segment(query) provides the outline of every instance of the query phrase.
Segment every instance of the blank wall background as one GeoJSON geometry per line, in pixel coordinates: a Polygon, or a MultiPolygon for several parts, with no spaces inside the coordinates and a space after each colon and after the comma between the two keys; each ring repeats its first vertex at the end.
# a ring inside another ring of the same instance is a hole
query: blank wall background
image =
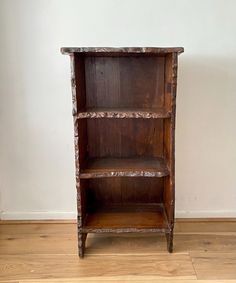
{"type": "Polygon", "coordinates": [[[170,0],[162,1],[114,0],[86,1],[56,0],[34,1],[28,0],[8,1],[0,0],[0,7],[0,150],[0,210],[2,219],[43,219],[74,218],[76,215],[73,144],[69,58],[60,54],[59,49],[63,46],[185,46],[185,53],[179,57],[179,69],[176,136],[176,212],[179,217],[236,217],[236,70],[236,19],[235,15],[236,0],[170,0]]]}

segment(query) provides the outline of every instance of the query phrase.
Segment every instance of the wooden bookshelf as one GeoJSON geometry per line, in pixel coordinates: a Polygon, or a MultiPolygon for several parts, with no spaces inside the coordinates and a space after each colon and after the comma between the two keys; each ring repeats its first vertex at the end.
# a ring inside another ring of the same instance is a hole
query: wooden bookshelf
{"type": "Polygon", "coordinates": [[[87,233],[105,233],[152,232],[165,234],[167,241],[167,248],[170,253],[173,249],[173,242],[175,190],[175,116],[177,73],[177,55],[183,52],[183,48],[91,48],[69,48],[61,48],[62,53],[70,55],[71,61],[71,75],[74,128],[77,196],[78,204],[78,236],[79,256],[83,258],[85,250],[87,233]]]}

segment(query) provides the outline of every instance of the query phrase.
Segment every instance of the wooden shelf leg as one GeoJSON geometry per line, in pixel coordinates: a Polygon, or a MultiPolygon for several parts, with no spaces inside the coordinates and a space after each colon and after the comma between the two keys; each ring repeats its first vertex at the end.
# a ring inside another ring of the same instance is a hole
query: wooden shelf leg
{"type": "Polygon", "coordinates": [[[172,231],[166,232],[167,247],[168,252],[171,253],[173,252],[173,230],[170,230],[172,231]]]}
{"type": "Polygon", "coordinates": [[[85,249],[85,245],[86,241],[87,233],[80,233],[79,231],[78,236],[78,253],[80,258],[83,258],[84,256],[85,249]]]}

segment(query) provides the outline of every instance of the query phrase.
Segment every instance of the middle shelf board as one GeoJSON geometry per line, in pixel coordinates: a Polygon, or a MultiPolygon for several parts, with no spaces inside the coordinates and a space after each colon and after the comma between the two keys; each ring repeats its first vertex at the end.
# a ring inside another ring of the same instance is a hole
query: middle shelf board
{"type": "Polygon", "coordinates": [[[95,178],[106,177],[162,177],[169,175],[169,170],[163,158],[144,158],[140,157],[138,158],[96,158],[90,159],[85,163],[85,167],[81,169],[80,176],[81,179],[95,178]]]}
{"type": "Polygon", "coordinates": [[[148,108],[150,109],[142,108],[88,108],[88,109],[81,111],[80,110],[76,116],[78,119],[89,118],[141,118],[145,119],[156,118],[167,118],[171,117],[171,112],[163,108],[148,108]]]}

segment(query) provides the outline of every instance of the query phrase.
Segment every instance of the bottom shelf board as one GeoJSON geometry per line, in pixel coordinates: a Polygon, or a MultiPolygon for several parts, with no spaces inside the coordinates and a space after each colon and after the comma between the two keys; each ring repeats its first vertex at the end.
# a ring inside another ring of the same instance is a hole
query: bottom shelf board
{"type": "Polygon", "coordinates": [[[113,233],[122,232],[165,232],[168,230],[168,226],[166,218],[162,204],[142,205],[129,205],[128,206],[122,205],[111,206],[106,208],[98,209],[92,212],[87,214],[85,224],[82,229],[82,232],[115,232],[113,233]]]}

